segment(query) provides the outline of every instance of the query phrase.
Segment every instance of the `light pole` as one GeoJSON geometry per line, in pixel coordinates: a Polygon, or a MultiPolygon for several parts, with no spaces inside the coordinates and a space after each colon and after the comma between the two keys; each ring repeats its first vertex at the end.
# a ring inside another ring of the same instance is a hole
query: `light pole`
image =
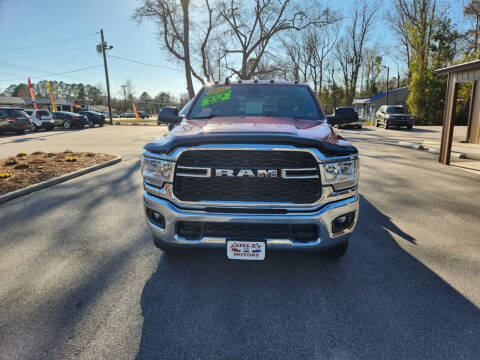
{"type": "Polygon", "coordinates": [[[384,65],[382,65],[383,67],[387,69],[387,74],[386,91],[386,105],[389,105],[389,67],[384,65]]]}

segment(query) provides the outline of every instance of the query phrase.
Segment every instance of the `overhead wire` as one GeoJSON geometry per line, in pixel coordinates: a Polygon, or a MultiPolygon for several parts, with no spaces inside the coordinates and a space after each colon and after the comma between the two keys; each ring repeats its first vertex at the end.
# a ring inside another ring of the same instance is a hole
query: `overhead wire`
{"type": "Polygon", "coordinates": [[[34,45],[15,48],[7,49],[0,49],[1,52],[5,52],[22,50],[48,46],[54,44],[56,44],[70,41],[88,37],[98,34],[100,32],[96,32],[84,35],[77,36],[61,40],[57,40],[45,43],[34,45]]]}
{"type": "MultiPolygon", "coordinates": [[[[87,67],[71,70],[63,72],[53,73],[48,73],[47,75],[35,76],[31,76],[31,78],[49,77],[51,76],[62,75],[77,72],[83,71],[95,68],[102,67],[103,67],[103,64],[98,64],[100,65],[95,65],[87,67]]],[[[25,80],[25,78],[20,78],[16,79],[0,79],[0,81],[12,81],[25,80]]]]}
{"type": "Polygon", "coordinates": [[[88,49],[92,49],[94,47],[90,46],[85,46],[87,47],[84,47],[73,49],[58,51],[40,54],[37,55],[25,56],[10,58],[0,59],[1,61],[5,61],[18,60],[34,58],[52,55],[67,53],[76,52],[82,50],[88,49]]]}
{"type": "Polygon", "coordinates": [[[155,67],[163,69],[168,69],[176,71],[182,71],[180,70],[172,67],[159,65],[155,64],[148,63],[133,59],[131,59],[114,55],[110,55],[109,53],[108,57],[110,58],[114,58],[122,60],[140,64],[148,66],[155,67]]]}

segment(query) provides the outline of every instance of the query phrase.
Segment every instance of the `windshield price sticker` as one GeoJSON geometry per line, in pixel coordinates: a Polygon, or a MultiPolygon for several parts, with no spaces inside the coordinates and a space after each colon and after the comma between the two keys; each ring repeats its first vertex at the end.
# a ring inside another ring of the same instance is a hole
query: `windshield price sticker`
{"type": "Polygon", "coordinates": [[[259,241],[227,241],[227,256],[229,259],[242,260],[264,260],[266,252],[266,246],[265,242],[259,241]]]}
{"type": "Polygon", "coordinates": [[[230,100],[231,98],[231,87],[220,87],[222,88],[217,88],[209,91],[205,94],[207,95],[203,97],[201,105],[202,107],[222,101],[230,100]]]}

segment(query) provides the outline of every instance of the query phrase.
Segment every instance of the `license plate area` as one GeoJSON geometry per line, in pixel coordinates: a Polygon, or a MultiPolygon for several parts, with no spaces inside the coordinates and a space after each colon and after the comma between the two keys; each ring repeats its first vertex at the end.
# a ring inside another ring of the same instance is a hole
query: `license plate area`
{"type": "Polygon", "coordinates": [[[227,240],[226,244],[227,250],[227,258],[234,260],[250,260],[255,261],[264,260],[266,255],[266,241],[248,240],[227,240]]]}

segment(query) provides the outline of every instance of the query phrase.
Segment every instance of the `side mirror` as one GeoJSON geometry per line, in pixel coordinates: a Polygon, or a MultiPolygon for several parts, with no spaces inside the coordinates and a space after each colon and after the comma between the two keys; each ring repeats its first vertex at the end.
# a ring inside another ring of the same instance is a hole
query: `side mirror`
{"type": "Polygon", "coordinates": [[[159,110],[157,123],[159,124],[163,122],[164,123],[175,124],[181,122],[183,119],[183,117],[178,115],[179,111],[177,107],[173,107],[167,106],[168,107],[163,107],[160,111],[159,110]]]}
{"type": "Polygon", "coordinates": [[[328,115],[327,118],[327,122],[331,125],[342,125],[347,124],[358,121],[358,113],[352,108],[337,108],[334,115],[328,115]]]}

